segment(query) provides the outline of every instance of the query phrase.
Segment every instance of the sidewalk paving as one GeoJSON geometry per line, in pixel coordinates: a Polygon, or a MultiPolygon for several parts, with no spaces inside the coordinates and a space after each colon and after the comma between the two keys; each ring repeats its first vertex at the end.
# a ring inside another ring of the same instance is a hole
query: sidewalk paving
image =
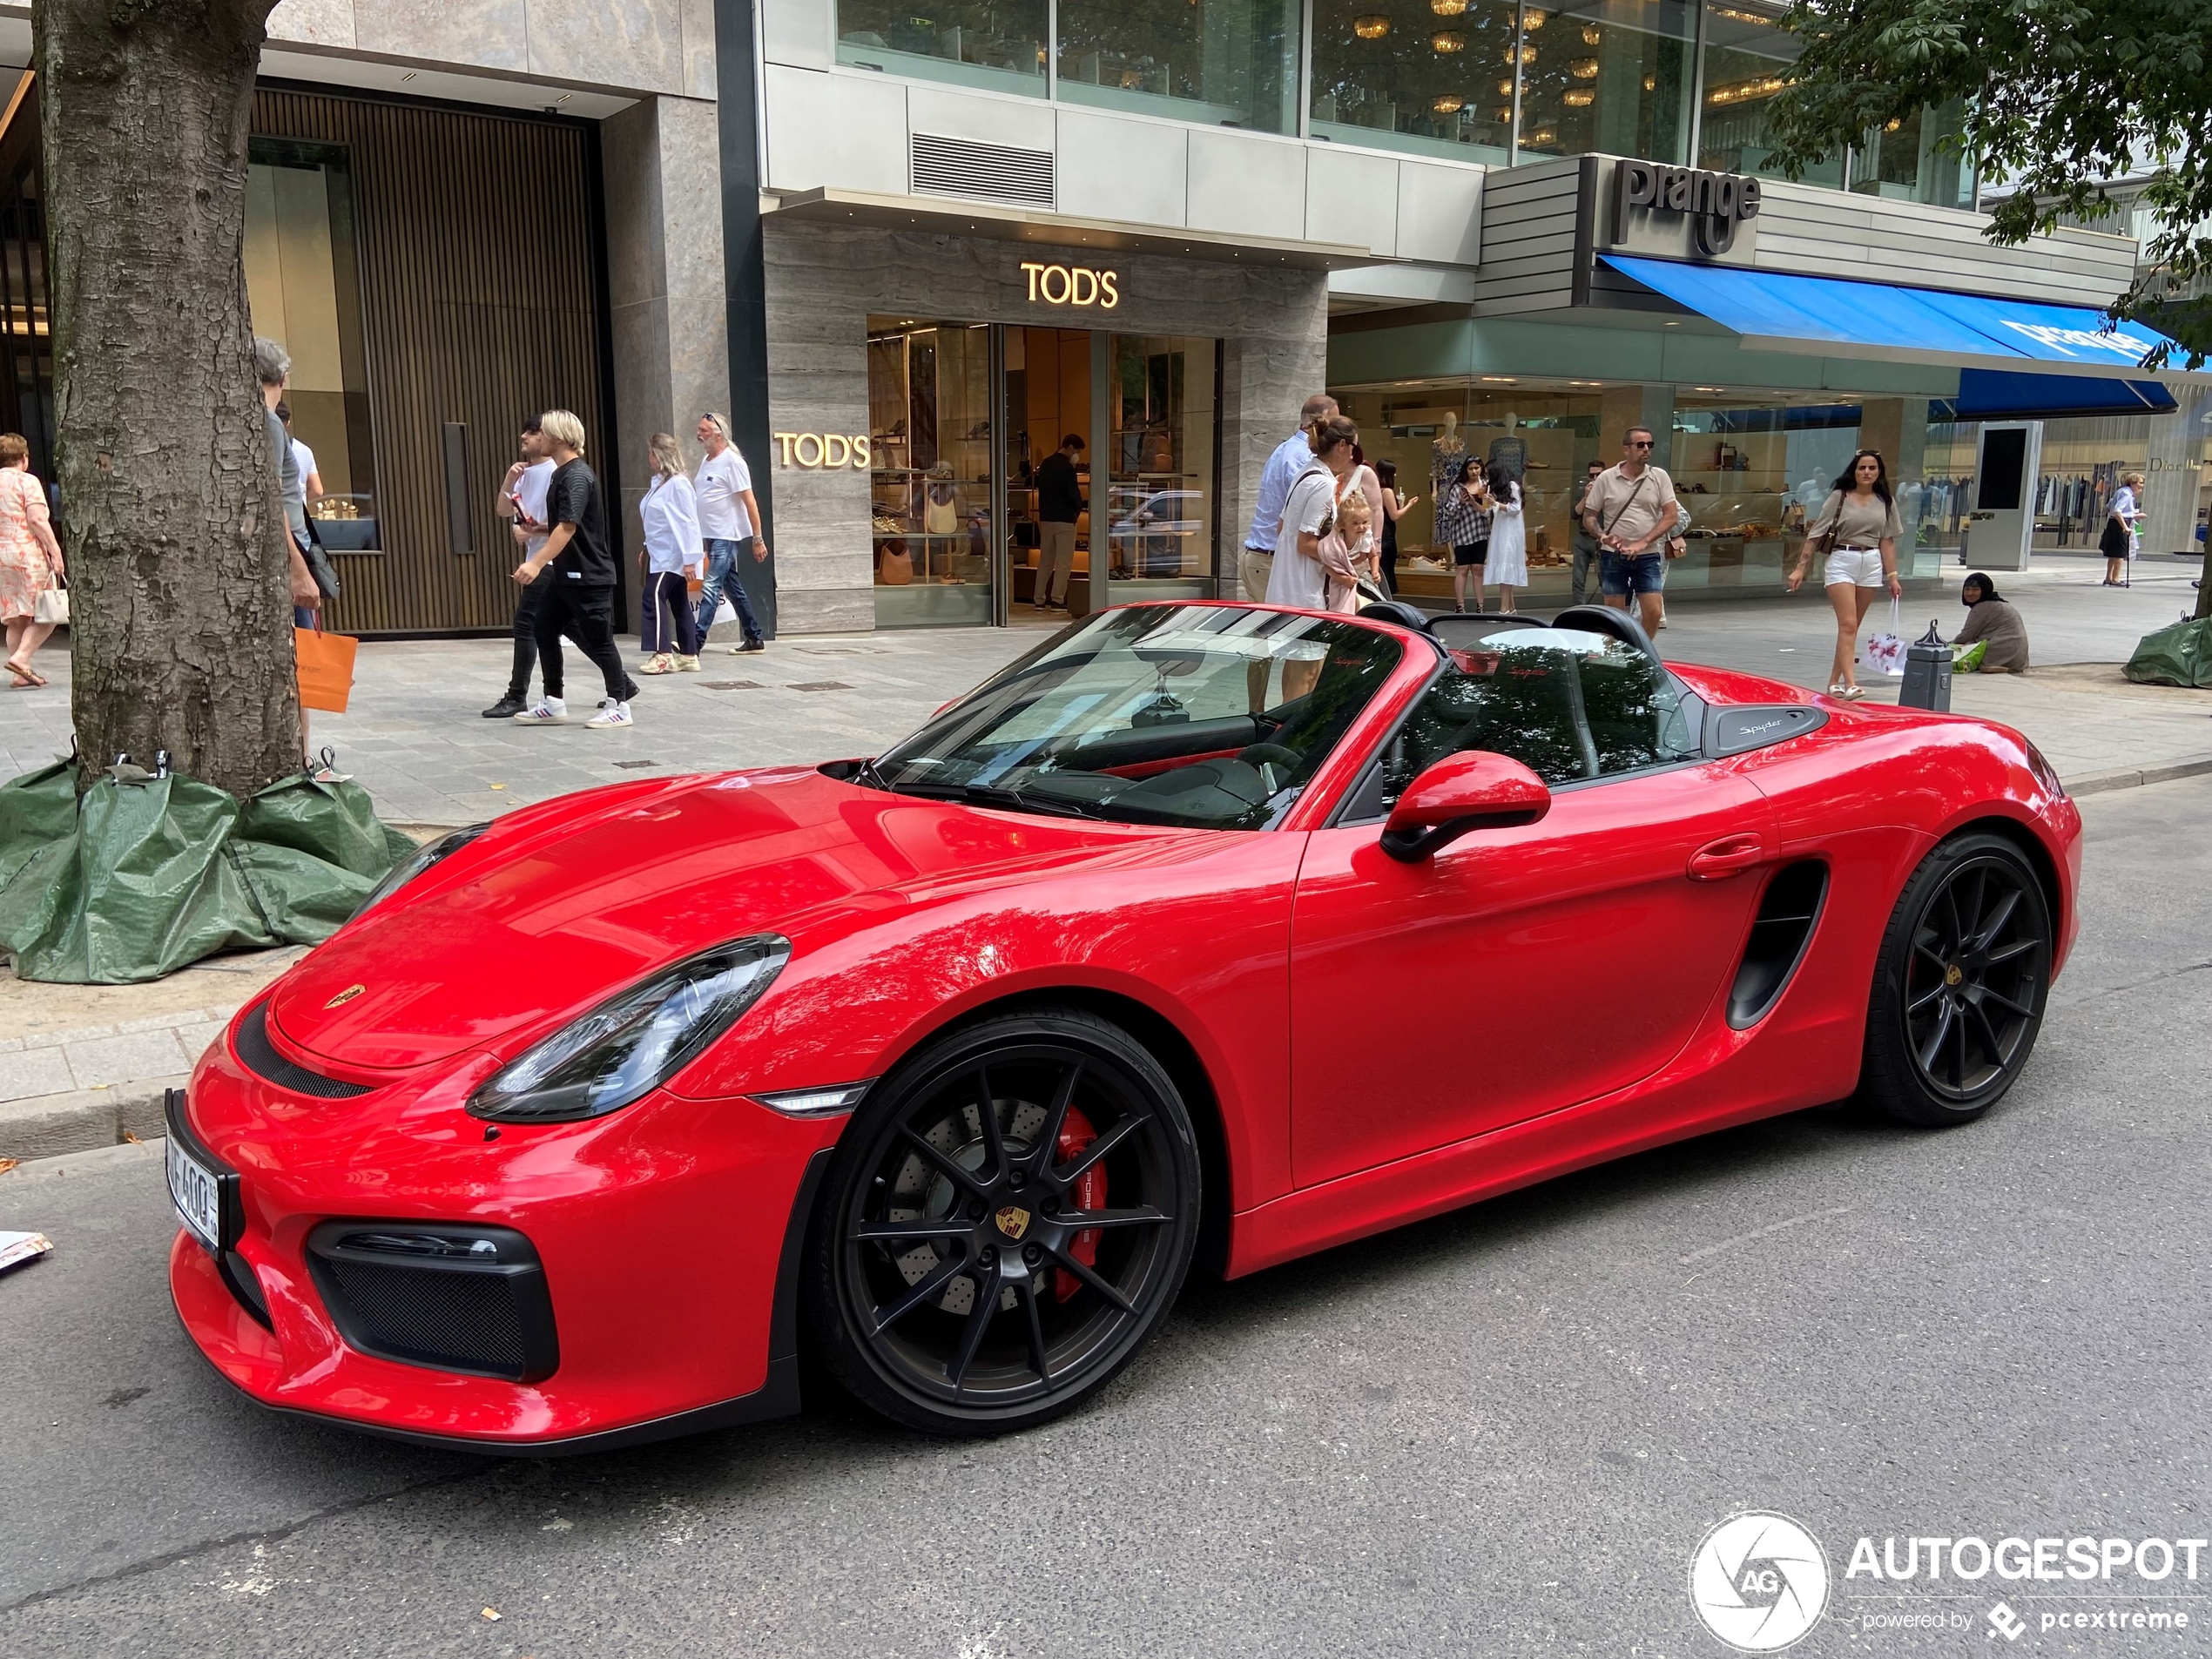
{"type": "MultiPolygon", "coordinates": [[[[389,820],[422,831],[475,822],[526,804],[639,774],[720,769],[875,753],[1051,631],[1035,624],[1008,630],[951,630],[779,641],[759,656],[709,655],[700,673],[646,680],[632,731],[531,730],[478,716],[502,687],[509,648],[504,640],[371,643],[362,647],[352,711],[314,718],[316,743],[331,745],[389,820]]],[[[2060,556],[1996,580],[2027,618],[2036,666],[2027,676],[1964,676],[1954,681],[1953,708],[2013,725],[2034,740],[2077,793],[2212,771],[2212,692],[2133,685],[2118,671],[2139,638],[2190,608],[2195,564],[2141,565],[2131,590],[2100,588],[2101,561],[2060,556]]],[[[42,1156],[158,1130],[159,1089],[176,1083],[233,1013],[299,956],[297,948],[216,958],[146,987],[80,987],[22,984],[0,969],[0,1158],[42,1156]]],[[[1820,594],[1787,599],[1676,604],[1660,644],[1669,658],[1742,670],[1816,689],[1825,684],[1833,622],[1820,594]]],[[[0,695],[0,778],[29,770],[68,748],[67,658],[53,651],[40,659],[52,689],[0,695]]],[[[1963,613],[1952,592],[1907,600],[1901,631],[1917,637],[1932,617],[1952,633],[1963,613]]],[[[586,711],[597,689],[570,664],[573,705],[586,711]]],[[[1867,678],[1871,698],[1894,701],[1894,684],[1867,678]]]]}

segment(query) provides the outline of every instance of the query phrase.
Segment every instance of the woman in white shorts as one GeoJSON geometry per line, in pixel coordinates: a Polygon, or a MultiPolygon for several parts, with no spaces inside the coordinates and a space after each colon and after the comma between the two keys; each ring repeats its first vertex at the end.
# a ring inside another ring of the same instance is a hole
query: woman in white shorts
{"type": "Polygon", "coordinates": [[[1901,596],[1895,550],[1904,533],[1881,455],[1862,448],[1835,482],[1817,519],[1808,527],[1800,559],[1787,577],[1790,590],[1798,590],[1816,554],[1825,551],[1824,582],[1836,618],[1837,636],[1829,693],[1853,701],[1865,696],[1855,678],[1858,633],[1868,611],[1885,590],[1892,598],[1901,596]]]}

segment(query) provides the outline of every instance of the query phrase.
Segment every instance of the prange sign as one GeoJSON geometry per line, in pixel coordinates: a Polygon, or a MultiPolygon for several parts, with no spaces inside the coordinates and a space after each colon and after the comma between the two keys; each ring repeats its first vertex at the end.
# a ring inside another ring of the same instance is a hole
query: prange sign
{"type": "Polygon", "coordinates": [[[1615,165],[1612,243],[1620,251],[1659,253],[1649,232],[1660,229],[1662,215],[1687,231],[1689,252],[1697,258],[1717,259],[1734,250],[1739,226],[1755,219],[1760,211],[1762,184],[1757,178],[1624,158],[1615,165]]]}

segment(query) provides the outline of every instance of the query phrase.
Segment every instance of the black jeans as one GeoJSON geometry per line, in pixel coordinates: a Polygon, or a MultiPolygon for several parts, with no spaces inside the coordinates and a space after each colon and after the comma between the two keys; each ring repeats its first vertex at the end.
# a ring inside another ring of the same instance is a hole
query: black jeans
{"type": "Polygon", "coordinates": [[[625,673],[613,637],[613,588],[584,586],[568,583],[556,572],[546,571],[531,586],[549,585],[537,613],[534,637],[546,698],[554,698],[563,695],[563,664],[560,640],[565,633],[603,672],[607,697],[624,701],[638,689],[625,673]]]}
{"type": "Polygon", "coordinates": [[[530,678],[537,659],[538,649],[536,638],[536,624],[546,595],[550,591],[555,579],[548,574],[520,590],[513,621],[513,664],[506,698],[518,703],[526,699],[530,678]]]}

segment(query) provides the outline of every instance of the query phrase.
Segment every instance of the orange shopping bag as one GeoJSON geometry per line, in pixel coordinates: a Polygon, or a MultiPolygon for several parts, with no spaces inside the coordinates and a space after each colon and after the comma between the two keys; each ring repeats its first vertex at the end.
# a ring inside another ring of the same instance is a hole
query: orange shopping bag
{"type": "Polygon", "coordinates": [[[300,703],[304,709],[341,713],[347,711],[353,678],[357,641],[354,637],[295,627],[295,651],[300,703]]]}

